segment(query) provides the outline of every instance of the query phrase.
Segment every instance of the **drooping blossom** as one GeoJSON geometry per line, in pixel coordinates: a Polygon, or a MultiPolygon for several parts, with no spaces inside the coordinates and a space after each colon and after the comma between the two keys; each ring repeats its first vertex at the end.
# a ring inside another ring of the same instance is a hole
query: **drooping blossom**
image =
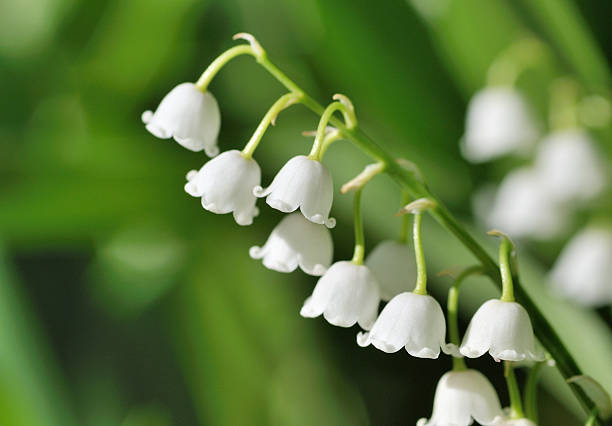
{"type": "Polygon", "coordinates": [[[215,156],[220,152],[216,142],[220,128],[220,111],[215,97],[209,91],[203,92],[197,88],[195,84],[189,82],[180,84],[171,90],[162,100],[155,112],[145,111],[142,115],[142,120],[146,125],[146,129],[155,136],[162,139],[174,138],[180,145],[192,151],[205,151],[207,155],[211,157],[215,156]]]}

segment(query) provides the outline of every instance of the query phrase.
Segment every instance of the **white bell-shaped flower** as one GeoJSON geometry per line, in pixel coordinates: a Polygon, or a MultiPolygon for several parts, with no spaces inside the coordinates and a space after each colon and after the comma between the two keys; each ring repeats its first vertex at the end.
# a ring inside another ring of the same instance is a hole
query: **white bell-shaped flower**
{"type": "Polygon", "coordinates": [[[469,104],[466,119],[466,130],[461,144],[462,152],[465,158],[472,162],[484,162],[514,152],[525,152],[529,150],[537,138],[538,130],[528,105],[518,91],[510,87],[490,87],[480,91],[473,96],[469,104]]]}
{"type": "Polygon", "coordinates": [[[489,425],[503,414],[497,393],[488,379],[476,370],[468,369],[460,371],[451,371],[444,374],[439,381],[435,393],[432,415],[430,419],[421,419],[417,422],[417,426],[467,426],[472,424],[474,420],[483,425],[489,425]]]}
{"type": "Polygon", "coordinates": [[[331,264],[333,253],[333,245],[330,231],[323,225],[316,224],[308,220],[300,213],[296,212],[285,216],[271,233],[263,247],[253,246],[249,252],[250,256],[255,259],[261,259],[264,266],[275,271],[288,273],[294,271],[298,266],[307,274],[319,276],[324,274],[331,264]]]}
{"type": "Polygon", "coordinates": [[[562,251],[549,274],[549,278],[554,288],[566,297],[586,306],[602,306],[612,303],[612,230],[598,227],[591,227],[582,231],[572,238],[562,251]]]}
{"type": "Polygon", "coordinates": [[[392,298],[379,315],[370,332],[357,334],[357,341],[360,346],[364,347],[370,344],[387,353],[394,353],[404,347],[410,355],[421,358],[438,358],[441,346],[446,352],[450,350],[445,343],[446,326],[443,312],[438,302],[432,296],[416,294],[411,292],[404,292],[392,298]]]}
{"type": "MultiPolygon", "coordinates": [[[[522,168],[512,172],[505,177],[495,195],[493,203],[489,210],[485,220],[487,227],[501,229],[514,238],[523,238],[528,237],[536,239],[548,239],[557,235],[565,228],[568,221],[568,212],[556,203],[549,195],[540,178],[540,174],[530,168],[522,168]]],[[[481,205],[480,209],[485,210],[481,205]]]]}
{"type": "Polygon", "coordinates": [[[537,151],[536,168],[541,176],[541,180],[545,190],[549,196],[561,202],[587,201],[598,195],[603,189],[606,183],[606,173],[595,143],[586,132],[575,129],[552,133],[542,141],[537,151]]]}
{"type": "Polygon", "coordinates": [[[155,112],[145,111],[142,115],[142,120],[146,125],[146,129],[158,138],[165,139],[173,138],[182,146],[192,151],[200,151],[205,150],[206,154],[211,157],[216,156],[219,152],[217,144],[217,139],[220,128],[220,111],[216,100],[210,92],[203,92],[197,88],[195,84],[187,82],[175,87],[164,97],[155,112]]]}
{"type": "Polygon", "coordinates": [[[276,209],[286,213],[293,212],[299,208],[304,216],[311,221],[318,224],[324,224],[330,228],[335,227],[335,219],[329,217],[333,199],[333,182],[329,170],[319,161],[301,155],[292,158],[285,164],[277,174],[268,188],[264,189],[260,186],[256,187],[253,192],[259,198],[266,197],[267,204],[276,209]]]}
{"type": "Polygon", "coordinates": [[[364,329],[369,330],[375,320],[380,301],[378,284],[375,277],[366,265],[358,265],[348,261],[341,261],[333,264],[319,280],[312,294],[305,302],[300,313],[303,317],[314,318],[322,314],[327,321],[335,326],[349,327],[357,323],[364,329]]]}
{"type": "Polygon", "coordinates": [[[371,252],[366,259],[365,263],[375,275],[380,286],[380,293],[382,301],[388,301],[398,294],[409,291],[410,283],[414,282],[416,275],[416,265],[413,250],[406,244],[392,240],[385,240],[378,244],[371,252]]]}
{"type": "Polygon", "coordinates": [[[518,361],[527,360],[544,361],[544,354],[536,349],[532,326],[527,312],[519,303],[502,301],[497,299],[493,299],[486,302],[479,308],[472,318],[460,347],[460,354],[470,358],[480,357],[487,352],[496,360],[518,361]]]}
{"type": "Polygon", "coordinates": [[[251,158],[247,158],[238,150],[229,150],[205,163],[199,171],[193,170],[187,174],[188,183],[184,186],[186,192],[195,197],[201,197],[202,207],[214,213],[223,214],[232,212],[236,222],[240,225],[251,225],[254,217],[259,213],[255,205],[257,199],[253,194],[253,188],[260,184],[261,178],[260,168],[256,161],[251,158]]]}

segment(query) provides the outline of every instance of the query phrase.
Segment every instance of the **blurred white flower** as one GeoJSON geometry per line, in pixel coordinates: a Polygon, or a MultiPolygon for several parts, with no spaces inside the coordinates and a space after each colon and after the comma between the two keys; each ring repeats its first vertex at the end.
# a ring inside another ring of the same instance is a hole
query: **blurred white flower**
{"type": "Polygon", "coordinates": [[[209,92],[202,92],[192,83],[185,82],[175,87],[164,97],[155,112],[145,111],[142,115],[142,120],[146,125],[146,129],[155,136],[162,139],[168,139],[172,137],[182,146],[192,151],[200,151],[204,150],[209,157],[216,156],[219,152],[217,144],[217,138],[220,128],[220,112],[215,97],[209,92]]]}
{"type": "Polygon", "coordinates": [[[558,258],[549,275],[553,287],[566,297],[586,306],[600,306],[612,303],[612,230],[603,228],[591,227],[580,232],[569,241],[558,258]]]}
{"type": "Polygon", "coordinates": [[[496,360],[519,361],[525,360],[544,361],[545,355],[536,349],[532,326],[527,311],[517,302],[508,302],[495,299],[486,302],[478,309],[471,320],[460,347],[460,354],[470,358],[480,357],[487,352],[496,360]]]}
{"type": "Polygon", "coordinates": [[[385,240],[378,244],[371,252],[366,259],[365,263],[375,275],[380,286],[380,293],[382,301],[388,301],[399,293],[409,291],[413,283],[416,276],[416,265],[413,250],[406,244],[392,240],[385,240]]]}
{"type": "MultiPolygon", "coordinates": [[[[503,229],[506,233],[515,238],[521,238],[530,237],[536,239],[549,239],[559,234],[566,226],[568,222],[568,211],[560,206],[549,195],[540,178],[541,175],[531,168],[521,168],[510,173],[506,176],[497,190],[492,204],[484,219],[487,228],[503,229]]],[[[484,211],[483,206],[478,206],[479,211],[484,211]]]]}
{"type": "Polygon", "coordinates": [[[249,252],[250,256],[255,259],[263,259],[264,267],[280,272],[293,272],[298,266],[306,273],[312,275],[323,275],[331,264],[333,253],[333,245],[330,231],[323,225],[316,224],[308,220],[300,213],[296,212],[285,216],[273,230],[263,247],[253,246],[249,252]]]}
{"type": "Polygon", "coordinates": [[[333,183],[331,175],[327,167],[320,162],[304,156],[297,156],[290,159],[277,174],[268,188],[264,189],[260,186],[256,187],[253,192],[258,198],[266,197],[267,204],[276,209],[286,213],[293,212],[299,208],[304,216],[311,221],[318,224],[323,224],[332,229],[335,225],[335,219],[329,216],[333,200],[333,183]]]}
{"type": "Polygon", "coordinates": [[[537,139],[538,131],[530,110],[524,99],[518,91],[510,87],[490,87],[477,92],[472,98],[468,106],[465,134],[461,143],[462,155],[471,162],[485,162],[501,156],[515,152],[521,153],[529,150],[537,139]]]}
{"type": "Polygon", "coordinates": [[[483,374],[473,369],[468,369],[461,371],[450,371],[443,375],[436,388],[432,415],[429,421],[424,418],[417,421],[417,426],[467,426],[472,424],[474,420],[483,425],[489,425],[497,418],[503,415],[498,396],[493,386],[483,374]]]}
{"type": "Polygon", "coordinates": [[[327,321],[335,326],[349,327],[357,323],[364,329],[368,330],[374,323],[380,302],[378,282],[367,266],[355,264],[349,261],[341,261],[333,264],[319,280],[311,296],[305,302],[300,313],[304,317],[313,318],[322,314],[327,321]]]}
{"type": "Polygon", "coordinates": [[[223,214],[232,212],[236,222],[240,225],[251,225],[254,217],[258,214],[258,210],[255,206],[256,198],[253,194],[253,188],[261,182],[261,171],[256,161],[251,158],[247,159],[238,150],[229,150],[205,163],[199,171],[193,170],[187,174],[188,183],[184,186],[186,192],[195,197],[201,197],[202,207],[214,213],[223,214]]]}
{"type": "Polygon", "coordinates": [[[409,354],[416,357],[434,359],[438,357],[442,346],[447,351],[444,341],[446,332],[446,326],[443,312],[438,302],[432,297],[428,295],[422,295],[409,292],[404,292],[391,299],[381,312],[370,332],[358,334],[357,341],[360,346],[364,347],[370,344],[387,353],[394,353],[404,347],[409,354]]]}
{"type": "Polygon", "coordinates": [[[587,201],[598,195],[606,185],[606,173],[595,144],[588,134],[578,129],[554,132],[543,140],[538,148],[536,160],[536,169],[540,175],[543,188],[550,197],[561,202],[587,201]]]}

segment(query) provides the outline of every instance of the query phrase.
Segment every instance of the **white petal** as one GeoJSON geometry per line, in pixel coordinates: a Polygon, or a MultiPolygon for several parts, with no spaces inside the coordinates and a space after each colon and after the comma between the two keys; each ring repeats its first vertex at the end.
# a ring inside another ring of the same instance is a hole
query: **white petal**
{"type": "Polygon", "coordinates": [[[429,422],[421,422],[421,425],[427,426],[470,425],[475,420],[481,424],[489,424],[502,415],[502,409],[496,391],[486,377],[476,370],[469,369],[462,371],[451,371],[443,375],[438,383],[434,399],[434,406],[432,416],[429,422]]]}
{"type": "Polygon", "coordinates": [[[260,183],[261,173],[258,164],[252,159],[247,159],[237,149],[225,152],[206,163],[196,174],[191,173],[187,176],[191,178],[185,186],[185,191],[194,196],[201,196],[202,206],[213,213],[223,214],[233,212],[236,222],[240,225],[250,225],[258,212],[255,206],[256,198],[253,194],[253,188],[260,183]]]}
{"type": "Polygon", "coordinates": [[[157,137],[165,139],[172,137],[180,144],[186,148],[195,151],[205,150],[207,154],[213,156],[218,153],[217,138],[220,127],[220,114],[218,105],[213,95],[209,92],[202,93],[193,83],[182,83],[171,90],[164,98],[154,113],[147,111],[142,115],[142,119],[146,124],[146,129],[157,137]]]}
{"type": "Polygon", "coordinates": [[[507,361],[535,360],[540,361],[544,359],[544,354],[536,352],[532,327],[528,314],[522,306],[515,302],[507,302],[494,299],[486,302],[480,307],[473,317],[465,334],[460,350],[461,354],[470,358],[479,357],[488,351],[493,358],[507,361]]]}
{"type": "Polygon", "coordinates": [[[612,230],[605,228],[591,227],[585,229],[572,238],[562,251],[549,275],[549,280],[553,283],[553,288],[566,297],[586,306],[600,306],[612,303],[612,256],[612,230]]]}
{"type": "Polygon", "coordinates": [[[375,275],[380,286],[381,298],[384,301],[388,301],[396,295],[403,292],[409,291],[414,285],[416,274],[416,265],[413,250],[406,244],[391,240],[386,240],[377,245],[368,256],[365,263],[375,275]]]}
{"type": "Polygon", "coordinates": [[[311,297],[306,300],[300,314],[306,317],[315,317],[322,314],[327,321],[334,325],[345,327],[349,327],[358,322],[361,327],[367,329],[374,321],[378,305],[380,301],[378,286],[375,278],[366,266],[354,264],[348,261],[341,261],[333,264],[318,281],[311,297]]]}
{"type": "Polygon", "coordinates": [[[271,185],[265,189],[259,186],[254,189],[254,195],[260,198],[265,197],[268,205],[287,214],[300,208],[304,216],[314,223],[323,224],[330,228],[335,227],[335,219],[329,217],[333,199],[333,181],[328,169],[320,162],[304,156],[296,156],[289,160],[276,175],[271,185]]]}
{"type": "Polygon", "coordinates": [[[438,302],[430,296],[405,292],[396,296],[386,305],[369,333],[358,336],[358,343],[362,346],[366,346],[370,343],[380,350],[389,353],[397,352],[403,347],[413,356],[424,358],[437,358],[444,341],[446,330],[444,315],[438,302]]]}
{"type": "Polygon", "coordinates": [[[252,258],[263,259],[263,263],[267,268],[281,272],[291,272],[299,266],[306,273],[319,276],[324,274],[331,264],[333,253],[333,244],[329,230],[324,226],[313,223],[304,218],[302,214],[297,212],[285,216],[274,229],[263,247],[253,247],[250,252],[252,258]]]}
{"type": "Polygon", "coordinates": [[[586,201],[595,197],[603,190],[607,180],[603,162],[594,142],[587,133],[579,130],[567,130],[550,134],[541,142],[537,153],[536,168],[541,174],[544,187],[550,196],[560,202],[586,201]]]}
{"type": "Polygon", "coordinates": [[[483,162],[514,152],[527,152],[536,140],[538,132],[531,113],[521,94],[512,88],[500,87],[482,89],[471,99],[466,116],[466,130],[461,145],[463,155],[472,162],[483,162]]]}
{"type": "Polygon", "coordinates": [[[505,177],[498,190],[493,204],[489,209],[487,227],[502,229],[511,236],[517,238],[529,237],[539,239],[549,239],[560,233],[566,226],[568,222],[567,211],[550,198],[547,191],[541,181],[541,175],[533,169],[523,167],[512,172],[505,177]]]}

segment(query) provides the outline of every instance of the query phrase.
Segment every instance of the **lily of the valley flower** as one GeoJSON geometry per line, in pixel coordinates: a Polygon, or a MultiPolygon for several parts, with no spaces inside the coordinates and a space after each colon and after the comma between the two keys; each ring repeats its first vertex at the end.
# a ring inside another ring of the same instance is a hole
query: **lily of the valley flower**
{"type": "Polygon", "coordinates": [[[486,377],[478,371],[471,369],[459,371],[452,371],[445,373],[439,381],[436,389],[432,415],[429,420],[424,418],[417,421],[417,426],[467,426],[472,424],[474,420],[483,425],[490,425],[502,415],[502,409],[495,389],[486,377]]]}
{"type": "Polygon", "coordinates": [[[314,318],[322,314],[327,321],[335,326],[349,327],[357,323],[364,329],[369,330],[375,321],[380,301],[378,284],[374,276],[367,266],[355,264],[349,261],[340,261],[333,264],[319,280],[312,294],[305,302],[300,312],[303,317],[314,318]]]}
{"type": "MultiPolygon", "coordinates": [[[[551,197],[541,179],[541,174],[530,168],[522,168],[512,172],[505,177],[495,195],[491,205],[486,213],[485,222],[488,227],[503,229],[512,237],[519,238],[549,239],[555,236],[565,228],[568,220],[567,211],[559,206],[555,199],[551,197]]],[[[482,205],[479,210],[485,211],[482,205]]]]}
{"type": "Polygon", "coordinates": [[[367,257],[365,263],[375,275],[380,286],[381,300],[388,301],[398,294],[409,291],[409,284],[416,275],[416,264],[414,258],[414,254],[408,245],[397,241],[390,240],[386,240],[377,245],[367,257]]]}
{"type": "Polygon", "coordinates": [[[304,216],[309,220],[318,224],[324,224],[330,228],[335,227],[335,219],[329,217],[333,199],[333,182],[329,170],[319,161],[302,155],[291,158],[279,171],[268,188],[264,189],[260,186],[255,187],[252,193],[259,198],[266,197],[267,204],[276,209],[286,213],[293,212],[299,208],[304,216]]]}
{"type": "Polygon", "coordinates": [[[438,358],[441,346],[446,352],[450,350],[444,342],[446,331],[446,326],[443,312],[438,302],[432,296],[408,292],[404,292],[391,299],[381,312],[370,332],[358,334],[357,341],[360,346],[364,347],[370,344],[387,353],[394,353],[404,347],[409,354],[416,357],[433,359],[438,358]]]}
{"type": "Polygon", "coordinates": [[[606,182],[606,174],[594,142],[586,132],[577,129],[554,132],[542,141],[538,149],[536,163],[536,168],[541,177],[542,183],[547,194],[560,202],[588,201],[598,195],[604,187],[606,182]]]}
{"type": "Polygon", "coordinates": [[[142,115],[142,120],[146,125],[146,129],[155,136],[162,139],[174,138],[180,145],[192,151],[205,151],[208,156],[212,157],[218,154],[217,138],[220,128],[220,114],[218,105],[213,95],[209,91],[203,92],[192,83],[182,83],[171,90],[162,100],[155,112],[145,111],[142,115]]]}
{"type": "Polygon", "coordinates": [[[480,357],[487,352],[496,360],[517,361],[527,360],[544,361],[545,355],[536,350],[532,326],[527,312],[521,305],[515,302],[510,302],[495,299],[485,302],[475,313],[469,325],[460,348],[460,353],[467,357],[472,358],[480,357]]]}
{"type": "Polygon", "coordinates": [[[461,148],[464,157],[473,162],[484,162],[514,152],[528,151],[536,140],[538,131],[528,107],[520,93],[511,87],[490,87],[482,90],[473,96],[469,104],[466,119],[466,129],[461,148]]]}
{"type": "Polygon", "coordinates": [[[582,231],[570,240],[555,263],[549,277],[553,287],[565,296],[581,304],[588,306],[600,306],[612,303],[612,239],[612,230],[598,227],[591,227],[582,231]]]}
{"type": "Polygon", "coordinates": [[[214,213],[223,214],[232,212],[236,222],[240,225],[251,225],[254,217],[259,213],[255,205],[256,199],[253,193],[253,188],[261,183],[261,171],[256,161],[251,158],[246,158],[237,150],[227,151],[207,162],[199,171],[193,170],[187,174],[188,183],[184,186],[186,192],[195,197],[201,197],[202,207],[214,213]]]}
{"type": "Polygon", "coordinates": [[[301,213],[295,212],[284,217],[271,233],[263,247],[253,246],[249,252],[251,257],[255,259],[262,259],[263,264],[268,268],[280,272],[293,272],[298,266],[307,274],[320,276],[324,274],[331,264],[333,253],[333,245],[330,231],[324,226],[308,221],[301,213]]]}

